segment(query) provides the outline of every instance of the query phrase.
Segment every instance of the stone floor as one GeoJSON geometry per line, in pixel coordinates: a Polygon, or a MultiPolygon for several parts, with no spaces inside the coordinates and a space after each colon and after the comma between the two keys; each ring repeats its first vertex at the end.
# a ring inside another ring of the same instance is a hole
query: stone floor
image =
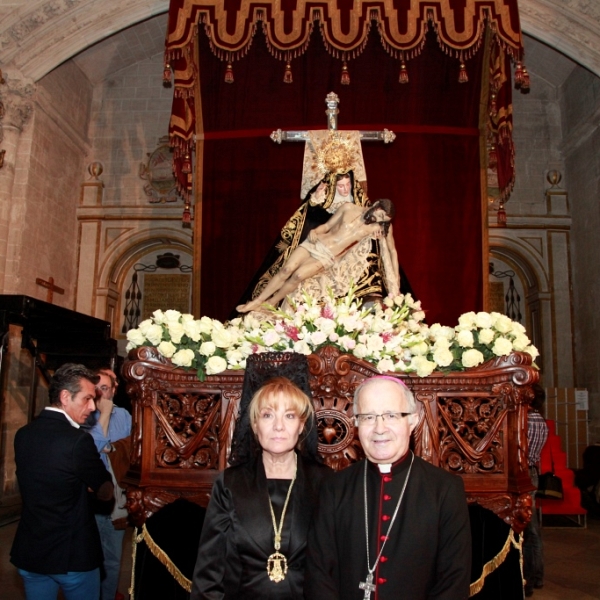
{"type": "MultiPolygon", "coordinates": [[[[600,600],[600,518],[588,518],[587,528],[561,527],[557,528],[544,526],[543,531],[546,575],[544,589],[534,591],[533,600],[600,600]]],[[[9,561],[9,550],[16,528],[16,522],[0,527],[0,600],[24,600],[23,588],[18,574],[9,561]]],[[[120,590],[125,595],[130,584],[131,566],[131,529],[127,531],[123,570],[121,575],[120,590]]],[[[505,600],[519,600],[511,598],[505,600]]]]}

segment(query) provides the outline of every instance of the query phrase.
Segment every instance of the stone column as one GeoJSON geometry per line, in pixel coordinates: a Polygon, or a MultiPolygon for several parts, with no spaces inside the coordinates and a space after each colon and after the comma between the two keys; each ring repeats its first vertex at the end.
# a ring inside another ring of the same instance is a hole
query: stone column
{"type": "Polygon", "coordinates": [[[19,141],[20,136],[33,111],[33,105],[31,101],[35,88],[33,82],[6,73],[4,83],[0,83],[0,151],[3,151],[3,163],[0,169],[0,294],[4,290],[10,217],[13,198],[13,187],[17,166],[17,160],[19,141]]]}

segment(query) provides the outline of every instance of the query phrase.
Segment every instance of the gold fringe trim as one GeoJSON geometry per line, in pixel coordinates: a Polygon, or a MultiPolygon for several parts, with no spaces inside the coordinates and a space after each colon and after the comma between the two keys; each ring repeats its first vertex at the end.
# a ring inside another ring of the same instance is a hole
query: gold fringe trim
{"type": "Polygon", "coordinates": [[[132,547],[133,546],[132,554],[133,560],[131,586],[129,590],[130,600],[134,600],[134,585],[136,554],[136,548],[138,543],[144,541],[155,558],[160,561],[183,589],[189,593],[191,590],[191,580],[184,576],[177,566],[173,563],[169,556],[155,542],[144,524],[142,527],[142,533],[137,535],[137,527],[134,532],[132,547]]]}
{"type": "Polygon", "coordinates": [[[505,560],[512,546],[519,551],[521,572],[521,578],[523,571],[523,559],[522,554],[523,534],[521,533],[518,540],[515,537],[515,532],[511,529],[504,545],[500,552],[483,566],[482,575],[474,582],[470,584],[470,598],[480,592],[484,585],[486,577],[498,568],[505,560]]]}

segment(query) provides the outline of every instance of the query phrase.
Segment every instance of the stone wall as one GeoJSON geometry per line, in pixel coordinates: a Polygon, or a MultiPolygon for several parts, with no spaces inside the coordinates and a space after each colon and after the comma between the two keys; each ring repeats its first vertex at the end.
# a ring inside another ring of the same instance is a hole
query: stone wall
{"type": "MultiPolygon", "coordinates": [[[[182,229],[183,200],[172,193],[169,201],[161,201],[160,194],[148,195],[145,190],[150,180],[140,178],[140,168],[147,165],[149,157],[167,137],[173,90],[162,86],[163,58],[160,53],[110,75],[95,85],[90,126],[91,153],[88,160],[102,163],[103,171],[99,178],[103,185],[96,200],[95,192],[85,187],[78,210],[81,245],[87,251],[80,257],[77,310],[108,320],[112,323],[113,336],[123,342],[122,316],[125,305],[125,292],[130,283],[133,264],[147,261],[145,257],[157,251],[192,254],[191,229],[182,229]]],[[[171,158],[167,157],[162,175],[167,164],[169,174],[171,158]]]]}
{"type": "Polygon", "coordinates": [[[57,286],[66,290],[64,295],[54,294],[54,303],[73,309],[75,294],[75,269],[77,254],[76,206],[82,169],[87,151],[86,131],[90,113],[92,90],[90,83],[75,65],[67,64],[46,76],[38,83],[34,98],[32,116],[19,136],[12,198],[5,279],[3,293],[18,293],[46,299],[46,290],[35,283],[37,277],[47,280],[52,276],[57,286]]]}
{"type": "Polygon", "coordinates": [[[598,241],[600,233],[600,132],[598,125],[600,118],[600,79],[579,66],[561,88],[561,100],[564,134],[563,149],[569,186],[569,193],[573,216],[572,236],[573,292],[574,297],[573,310],[575,325],[574,343],[577,359],[576,363],[577,385],[588,389],[590,394],[590,437],[592,441],[600,441],[600,320],[598,316],[598,301],[600,297],[600,263],[598,251],[598,241]]]}

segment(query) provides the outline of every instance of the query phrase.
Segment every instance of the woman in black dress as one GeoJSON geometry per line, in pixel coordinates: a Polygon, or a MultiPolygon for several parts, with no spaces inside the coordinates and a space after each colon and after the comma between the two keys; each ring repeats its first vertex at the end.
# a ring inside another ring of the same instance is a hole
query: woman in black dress
{"type": "Polygon", "coordinates": [[[286,377],[275,377],[267,381],[254,396],[238,422],[234,439],[232,466],[220,474],[214,485],[201,536],[197,560],[192,583],[191,599],[268,599],[287,600],[303,598],[304,565],[307,532],[322,482],[331,471],[316,460],[316,434],[312,400],[286,377]],[[240,433],[245,424],[248,431],[240,433]]]}

